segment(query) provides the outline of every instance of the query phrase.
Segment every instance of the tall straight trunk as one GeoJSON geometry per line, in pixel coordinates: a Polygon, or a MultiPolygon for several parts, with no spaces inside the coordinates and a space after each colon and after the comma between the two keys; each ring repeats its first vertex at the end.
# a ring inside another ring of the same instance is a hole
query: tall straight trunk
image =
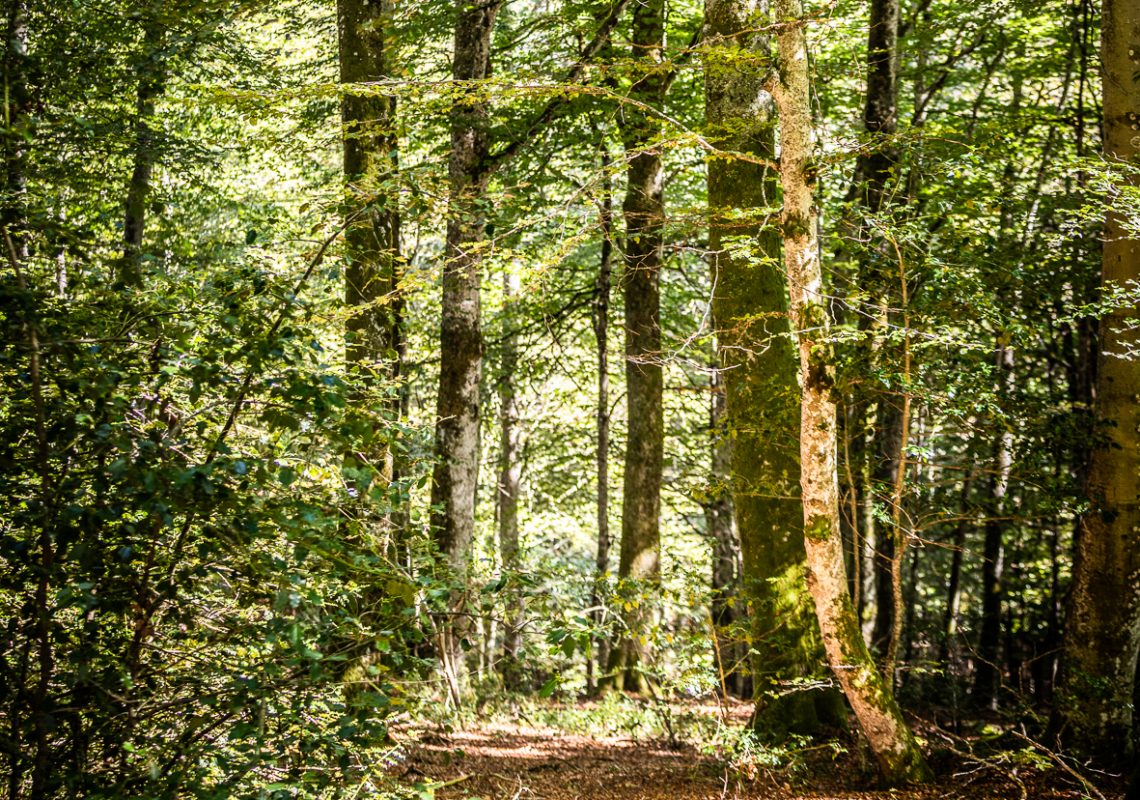
{"type": "MultiPolygon", "coordinates": [[[[519,570],[519,534],[518,515],[521,468],[521,425],[516,383],[518,355],[518,335],[513,312],[519,288],[519,277],[506,271],[503,275],[503,289],[508,331],[501,345],[498,392],[500,409],[500,449],[497,499],[500,553],[504,574],[516,574],[519,570]]],[[[522,629],[525,619],[525,604],[522,591],[514,591],[508,605],[504,629],[504,663],[502,672],[506,688],[517,689],[521,683],[519,656],[522,629]]]]}
{"type": "Polygon", "coordinates": [[[730,669],[735,662],[733,638],[725,634],[738,616],[736,602],[740,587],[740,547],[734,523],[734,503],[727,483],[731,480],[733,441],[726,433],[727,405],[723,371],[716,368],[721,358],[720,345],[717,341],[714,345],[714,362],[710,382],[709,422],[712,439],[710,458],[710,474],[714,484],[711,496],[704,503],[706,530],[712,549],[711,589],[712,595],[710,611],[714,627],[714,665],[721,679],[722,689],[726,695],[730,692],[728,672],[736,676],[740,672],[730,669]]]}
{"type": "MultiPolygon", "coordinates": [[[[474,531],[479,439],[479,392],[483,351],[480,306],[480,269],[485,223],[482,200],[490,175],[485,161],[489,153],[486,104],[474,94],[460,101],[452,111],[448,214],[442,300],[440,351],[440,377],[436,413],[435,450],[438,461],[434,469],[431,497],[433,526],[439,552],[461,585],[466,580],[474,531]]],[[[482,81],[490,76],[492,32],[504,0],[496,0],[476,5],[463,0],[456,0],[457,16],[454,39],[453,78],[457,82],[482,81]]],[[[468,626],[463,617],[453,613],[440,625],[439,650],[452,701],[458,704],[462,681],[461,642],[468,626]]],[[[453,594],[451,611],[457,611],[463,593],[457,589],[453,594]]]]}
{"type": "MultiPolygon", "coordinates": [[[[664,215],[663,164],[661,150],[650,143],[660,131],[660,123],[652,114],[628,105],[622,111],[622,137],[629,158],[623,212],[626,227],[625,274],[622,281],[625,309],[625,346],[628,426],[623,489],[622,533],[618,579],[629,589],[641,582],[655,585],[660,579],[660,497],[663,469],[663,371],[659,362],[661,345],[659,275],[662,255],[664,215]]],[[[632,23],[631,58],[643,68],[630,91],[630,98],[655,108],[661,104],[666,86],[666,77],[660,66],[664,57],[664,0],[644,0],[635,6],[632,23]]],[[[647,605],[639,603],[626,612],[626,625],[630,632],[611,653],[607,672],[619,675],[626,690],[640,689],[645,683],[637,667],[649,657],[643,633],[649,622],[647,605]]]]}
{"type": "MultiPolygon", "coordinates": [[[[384,384],[399,380],[400,368],[402,301],[398,292],[399,238],[399,213],[394,193],[387,188],[397,168],[396,97],[361,93],[349,87],[342,100],[343,165],[346,184],[345,214],[350,218],[345,235],[345,303],[350,313],[345,326],[347,368],[362,388],[355,400],[361,413],[368,414],[375,404],[389,420],[400,415],[398,394],[383,393],[384,384]]],[[[385,23],[391,12],[389,1],[338,0],[337,12],[340,83],[351,86],[379,80],[388,73],[390,57],[385,39],[385,23]]],[[[389,484],[396,475],[391,449],[383,445],[356,452],[345,460],[350,485],[363,494],[375,483],[389,484]]],[[[363,507],[369,505],[366,497],[359,498],[363,507]]]]}
{"type": "Polygon", "coordinates": [[[26,82],[27,34],[26,4],[22,0],[8,4],[6,49],[3,60],[5,105],[4,110],[4,148],[6,192],[0,218],[11,239],[18,259],[23,260],[28,256],[27,229],[27,145],[25,138],[28,127],[24,115],[29,111],[30,99],[26,82]]]}
{"type": "MultiPolygon", "coordinates": [[[[888,201],[887,185],[899,160],[899,151],[891,139],[897,131],[898,111],[898,38],[900,11],[899,0],[872,0],[868,30],[867,91],[864,113],[864,130],[873,137],[871,147],[859,157],[855,172],[866,181],[861,193],[862,203],[872,213],[879,213],[888,201]]],[[[882,395],[877,403],[877,461],[872,476],[877,502],[888,509],[887,518],[892,517],[889,500],[897,480],[904,423],[900,398],[896,395],[882,395]]],[[[889,647],[895,624],[895,615],[892,570],[899,533],[893,525],[883,522],[874,532],[875,550],[872,565],[877,600],[871,637],[872,645],[885,652],[889,647]]],[[[880,242],[886,264],[895,259],[886,242],[880,242]]],[[[895,356],[894,347],[884,346],[879,357],[895,356]]],[[[868,261],[860,266],[863,273],[874,272],[877,268],[868,261]]],[[[883,305],[895,307],[896,303],[884,299],[883,305]]]]}
{"type": "MultiPolygon", "coordinates": [[[[1005,429],[998,438],[995,469],[991,485],[990,513],[986,521],[983,551],[982,609],[981,628],[977,646],[978,663],[976,668],[973,700],[977,706],[997,709],[1002,672],[1001,653],[1004,553],[1005,505],[1012,458],[1013,433],[1005,429]]],[[[1001,392],[1006,398],[1013,389],[1014,371],[1013,349],[1001,345],[997,352],[997,362],[1001,375],[1001,392]]]]}
{"type": "MultiPolygon", "coordinates": [[[[1128,763],[1134,751],[1131,736],[1137,656],[1140,645],[1140,477],[1140,406],[1135,397],[1140,381],[1140,330],[1136,326],[1137,307],[1112,309],[1101,321],[1101,345],[1097,358],[1094,415],[1108,441],[1090,452],[1086,486],[1092,509],[1082,519],[1066,616],[1063,664],[1051,724],[1054,733],[1066,736],[1074,747],[1108,762],[1128,763]]],[[[1140,140],[1133,129],[1140,117],[1140,88],[1132,79],[1137,66],[1135,35],[1137,16],[1135,2],[1106,0],[1103,6],[1101,47],[1104,155],[1107,162],[1132,162],[1140,152],[1140,140]]],[[[1122,214],[1109,213],[1103,243],[1103,288],[1107,290],[1140,278],[1140,242],[1130,237],[1122,214]]],[[[1124,180],[1135,186],[1132,175],[1124,180]]]]}
{"type": "Polygon", "coordinates": [[[136,101],[135,132],[133,166],[125,203],[123,238],[123,258],[117,277],[119,282],[136,288],[142,284],[142,260],[147,204],[151,189],[152,176],[157,154],[155,133],[152,127],[155,114],[155,100],[164,92],[165,64],[161,51],[165,45],[165,27],[152,20],[145,22],[144,48],[139,59],[136,101]]]}
{"type": "MultiPolygon", "coordinates": [[[[605,172],[600,223],[603,235],[598,275],[596,279],[592,321],[596,341],[597,375],[596,424],[597,429],[596,470],[597,494],[597,539],[594,586],[591,597],[592,617],[595,627],[600,629],[605,621],[602,605],[601,592],[609,566],[610,533],[609,528],[609,451],[610,429],[608,347],[609,312],[612,283],[613,227],[612,181],[609,172],[611,159],[603,142],[602,153],[602,167],[605,172]]],[[[604,672],[609,656],[609,643],[606,635],[599,635],[594,638],[598,671],[604,672]]],[[[593,672],[595,659],[590,657],[587,662],[589,692],[595,692],[598,677],[593,672]]]]}
{"type": "Polygon", "coordinates": [[[891,639],[895,619],[892,567],[896,553],[897,532],[890,522],[894,489],[902,464],[900,458],[903,435],[903,417],[898,396],[883,394],[877,400],[876,453],[872,477],[875,504],[887,511],[885,518],[876,519],[875,544],[872,564],[877,600],[871,637],[871,646],[885,653],[891,639]]]}
{"type": "Polygon", "coordinates": [[[883,781],[890,785],[932,778],[917,742],[901,714],[890,687],[875,666],[863,640],[847,588],[839,516],[834,358],[828,341],[830,322],[820,263],[815,189],[817,180],[812,138],[809,67],[805,20],[801,0],[775,0],[778,74],[767,84],[778,105],[780,128],[780,174],[784,197],[780,220],[784,243],[784,262],[791,301],[790,310],[799,349],[801,382],[800,462],[808,572],[807,582],[813,596],[829,662],[845,692],[873,752],[883,781]]]}
{"type": "MultiPolygon", "coordinates": [[[[767,209],[777,201],[775,172],[763,164],[722,157],[709,163],[708,188],[714,292],[713,308],[721,349],[729,424],[733,434],[732,477],[736,522],[741,542],[743,587],[754,633],[752,667],[758,703],[755,724],[779,740],[791,732],[808,733],[823,723],[842,725],[846,718],[837,692],[788,692],[780,683],[815,675],[821,657],[818,629],[804,580],[805,554],[802,532],[803,511],[799,494],[799,413],[796,358],[787,317],[788,306],[784,276],[772,263],[780,251],[775,227],[759,225],[767,209]],[[740,253],[741,242],[756,242],[758,253],[740,253]]],[[[766,4],[755,0],[708,0],[706,7],[708,53],[706,65],[706,114],[711,134],[721,148],[769,160],[774,157],[775,106],[763,85],[764,61],[771,53],[767,36],[756,32],[768,24],[766,4]]]]}
{"type": "Polygon", "coordinates": [[[968,516],[969,498],[972,481],[972,475],[963,482],[960,502],[961,510],[953,541],[951,571],[948,579],[946,601],[940,633],[938,660],[945,663],[952,652],[952,643],[957,630],[957,620],[961,595],[961,579],[967,534],[971,520],[968,516]]]}

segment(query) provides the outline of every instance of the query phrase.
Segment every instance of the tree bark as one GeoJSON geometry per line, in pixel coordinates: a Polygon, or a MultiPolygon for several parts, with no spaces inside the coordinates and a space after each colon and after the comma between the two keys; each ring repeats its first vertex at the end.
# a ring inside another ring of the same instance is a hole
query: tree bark
{"type": "MultiPolygon", "coordinates": [[[[399,417],[399,395],[386,390],[399,379],[403,301],[398,291],[400,217],[395,192],[391,187],[397,166],[396,97],[372,94],[349,88],[342,98],[343,165],[346,184],[345,215],[350,219],[345,234],[345,303],[350,313],[345,325],[347,369],[361,388],[354,401],[358,412],[369,416],[372,427],[377,424],[371,408],[378,405],[382,416],[389,420],[399,417]]],[[[388,0],[337,0],[340,82],[347,87],[379,80],[387,74],[389,57],[385,23],[392,11],[388,0]]],[[[396,476],[393,454],[382,435],[371,440],[379,443],[351,454],[345,461],[346,482],[357,492],[360,509],[369,507],[368,490],[377,480],[387,487],[396,476]]],[[[375,524],[365,510],[361,522],[371,527],[375,524]]]]}
{"type": "Polygon", "coordinates": [[[734,522],[734,505],[730,486],[732,471],[733,442],[726,429],[727,411],[723,371],[718,369],[722,356],[719,342],[715,342],[713,352],[714,358],[713,371],[710,377],[710,430],[712,438],[710,465],[711,487],[710,495],[704,504],[706,531],[712,551],[711,590],[711,613],[715,636],[713,656],[725,695],[729,693],[729,677],[739,676],[739,672],[731,668],[735,660],[733,638],[725,633],[738,617],[737,597],[740,593],[740,547],[734,522]]]}
{"type": "MultiPolygon", "coordinates": [[[[1012,460],[1013,434],[1009,429],[1002,431],[997,443],[996,466],[991,486],[991,510],[985,524],[983,551],[982,607],[981,628],[977,646],[978,663],[975,672],[973,699],[977,706],[997,709],[1002,672],[1001,653],[1004,555],[1005,503],[1012,460]]],[[[997,352],[997,365],[1001,374],[1001,394],[1008,397],[1013,388],[1013,351],[1010,347],[1000,346],[997,352]]]]}
{"type": "MultiPolygon", "coordinates": [[[[456,613],[462,603],[463,592],[458,588],[465,583],[474,531],[479,439],[479,390],[484,346],[481,333],[480,265],[482,260],[485,220],[481,199],[490,176],[486,161],[489,151],[486,104],[473,93],[452,109],[448,213],[442,299],[440,384],[437,397],[435,450],[438,461],[434,469],[431,497],[433,527],[439,552],[452,571],[457,586],[452,598],[450,619],[441,626],[439,646],[453,701],[458,704],[462,681],[461,642],[468,626],[456,613]]],[[[457,16],[454,39],[453,80],[459,82],[480,81],[490,77],[492,32],[503,0],[474,5],[464,0],[456,0],[457,16]]]]}
{"type": "Polygon", "coordinates": [[[142,283],[142,254],[147,207],[156,155],[155,133],[151,126],[155,115],[155,100],[164,92],[165,74],[165,58],[162,52],[166,38],[165,28],[153,20],[145,22],[144,48],[137,65],[138,79],[136,105],[134,162],[125,203],[123,243],[124,251],[117,281],[131,287],[139,287],[142,283]]]}
{"type": "Polygon", "coordinates": [[[933,777],[888,685],[876,669],[861,635],[847,588],[839,523],[836,418],[833,378],[834,365],[828,340],[830,321],[822,281],[815,200],[816,166],[813,154],[808,53],[802,0],[775,0],[778,75],[768,84],[779,109],[783,204],[780,221],[784,242],[784,261],[791,300],[790,311],[797,336],[801,373],[800,464],[808,579],[829,660],[853,708],[875,756],[883,782],[894,785],[933,777]]]}
{"type": "MultiPolygon", "coordinates": [[[[628,155],[627,192],[622,205],[626,229],[625,274],[622,281],[625,309],[625,345],[628,428],[623,488],[622,534],[618,577],[624,592],[642,594],[638,587],[654,589],[660,578],[660,494],[664,461],[663,372],[659,361],[661,345],[659,275],[662,253],[664,216],[663,157],[651,140],[660,133],[660,122],[651,114],[629,105],[622,110],[624,145],[628,155]]],[[[666,87],[666,76],[661,67],[664,57],[664,0],[645,0],[634,7],[631,58],[643,68],[630,90],[630,98],[653,107],[660,106],[666,87]]],[[[611,653],[607,672],[618,677],[626,690],[640,690],[645,683],[637,665],[646,663],[649,653],[644,635],[649,621],[649,607],[635,598],[624,615],[628,632],[611,653]]]]}
{"type": "MultiPolygon", "coordinates": [[[[596,341],[597,377],[596,425],[597,431],[596,469],[597,483],[597,541],[595,563],[595,582],[591,597],[592,617],[595,628],[600,629],[605,621],[602,592],[609,566],[610,533],[609,528],[609,452],[610,430],[608,346],[609,307],[612,284],[613,224],[613,187],[609,171],[611,162],[608,150],[603,143],[602,149],[603,187],[603,197],[600,222],[603,236],[598,274],[596,280],[592,323],[596,341]]],[[[609,644],[607,635],[596,635],[593,640],[599,673],[604,672],[609,656],[609,644]]],[[[587,678],[588,690],[591,694],[596,690],[598,677],[593,674],[594,658],[587,660],[587,678]]]]}
{"type": "MultiPolygon", "coordinates": [[[[1140,404],[1135,399],[1140,380],[1140,331],[1136,324],[1136,306],[1111,310],[1101,322],[1101,346],[1097,357],[1094,414],[1107,440],[1090,451],[1086,486],[1092,508],[1082,519],[1073,572],[1073,584],[1067,605],[1063,665],[1050,726],[1054,735],[1062,735],[1076,748],[1109,763],[1129,764],[1135,745],[1130,741],[1137,656],[1140,645],[1140,475],[1140,404]]],[[[1140,140],[1134,129],[1140,119],[1140,91],[1132,77],[1140,62],[1135,37],[1140,11],[1133,1],[1107,0],[1103,6],[1101,50],[1104,155],[1107,162],[1132,162],[1140,152],[1140,140]]],[[[1106,290],[1140,278],[1140,242],[1130,237],[1123,215],[1110,212],[1104,231],[1102,283],[1106,290]]],[[[1121,181],[1136,186],[1135,176],[1121,181]]]]}
{"type": "MultiPolygon", "coordinates": [[[[513,313],[519,286],[519,276],[506,271],[503,275],[503,289],[508,331],[501,346],[498,394],[500,407],[500,454],[497,498],[498,508],[500,554],[504,575],[517,575],[520,567],[518,514],[521,468],[521,418],[515,382],[518,358],[518,335],[513,313]]],[[[504,661],[502,672],[505,686],[513,691],[520,687],[522,678],[519,657],[522,627],[525,621],[525,604],[521,590],[516,584],[508,604],[504,630],[504,661]]]]}
{"type": "Polygon", "coordinates": [[[8,8],[6,50],[4,56],[5,104],[4,108],[5,118],[4,145],[6,192],[1,219],[12,240],[17,259],[22,260],[28,256],[27,233],[27,146],[25,135],[29,128],[26,115],[29,110],[30,100],[26,78],[27,11],[25,2],[11,2],[8,8]]]}
{"type": "MultiPolygon", "coordinates": [[[[796,358],[788,324],[785,279],[773,262],[779,255],[779,239],[774,227],[760,225],[777,198],[776,176],[768,167],[735,159],[716,159],[709,163],[708,189],[714,293],[713,307],[720,349],[733,449],[731,467],[735,516],[741,542],[743,586],[752,626],[752,668],[758,704],[754,723],[779,741],[790,732],[807,734],[822,723],[843,726],[846,716],[838,693],[815,691],[787,691],[780,682],[816,675],[822,650],[810,597],[804,584],[805,552],[802,533],[803,510],[799,493],[799,399],[796,358]],[[756,252],[741,252],[741,243],[755,243],[756,252]]],[[[755,0],[708,0],[706,7],[706,113],[710,134],[722,149],[773,159],[775,107],[763,84],[770,47],[766,35],[755,32],[768,24],[766,4],[755,0]]]]}

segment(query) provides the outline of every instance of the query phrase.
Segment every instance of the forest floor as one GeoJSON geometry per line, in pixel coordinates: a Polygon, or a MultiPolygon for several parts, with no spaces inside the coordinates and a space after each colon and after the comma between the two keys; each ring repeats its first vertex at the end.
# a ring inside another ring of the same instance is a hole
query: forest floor
{"type": "MultiPolygon", "coordinates": [[[[681,736],[656,738],[576,732],[528,718],[523,711],[508,719],[485,719],[467,729],[409,724],[392,731],[402,746],[403,758],[391,768],[390,775],[425,798],[441,800],[589,800],[733,800],[762,797],[766,800],[901,800],[1014,798],[1120,798],[1124,790],[1123,779],[1084,772],[1081,779],[1056,764],[1049,756],[1022,743],[1019,756],[990,757],[990,763],[965,758],[973,744],[968,736],[947,744],[947,749],[927,748],[928,762],[937,775],[935,782],[921,787],[890,791],[878,789],[873,768],[852,734],[837,731],[777,760],[769,753],[714,746],[721,731],[739,730],[747,720],[748,706],[739,702],[728,707],[670,704],[674,721],[705,716],[717,733],[713,745],[700,747],[681,736]]],[[[944,739],[914,719],[915,731],[927,742],[944,739]]],[[[562,705],[572,713],[591,714],[591,703],[562,705]]]]}

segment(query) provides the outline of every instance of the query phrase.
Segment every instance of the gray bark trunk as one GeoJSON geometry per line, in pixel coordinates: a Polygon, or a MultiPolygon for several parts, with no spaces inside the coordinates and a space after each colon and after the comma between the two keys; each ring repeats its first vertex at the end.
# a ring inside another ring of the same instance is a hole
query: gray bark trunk
{"type": "MultiPolygon", "coordinates": [[[[624,146],[630,157],[623,211],[626,227],[626,270],[622,282],[625,307],[625,346],[628,430],[625,460],[619,578],[629,590],[639,583],[655,585],[660,579],[660,494],[663,470],[663,374],[660,362],[659,283],[664,218],[663,161],[661,152],[648,144],[660,132],[660,123],[653,115],[629,105],[622,111],[624,146]]],[[[631,97],[654,108],[660,105],[666,86],[665,73],[657,69],[664,59],[664,0],[645,0],[634,7],[631,57],[645,66],[630,91],[631,97]]],[[[648,652],[642,634],[649,621],[647,604],[639,603],[624,615],[629,633],[612,652],[607,670],[628,690],[638,690],[645,684],[637,665],[646,663],[648,652]]]]}
{"type": "MultiPolygon", "coordinates": [[[[1066,610],[1066,629],[1061,677],[1051,722],[1054,733],[1063,733],[1075,747],[1108,762],[1129,763],[1135,745],[1130,741],[1133,711],[1132,702],[1140,638],[1140,448],[1140,404],[1135,400],[1140,382],[1140,329],[1136,325],[1137,308],[1115,308],[1101,322],[1101,347],[1097,357],[1094,414],[1110,442],[1090,452],[1086,486],[1092,510],[1082,518],[1073,572],[1073,583],[1066,610]]],[[[1140,14],[1134,1],[1106,0],[1103,6],[1101,45],[1104,155],[1107,161],[1133,161],[1140,152],[1140,140],[1134,129],[1140,116],[1140,87],[1131,79],[1140,62],[1135,36],[1140,14]]],[[[1107,289],[1140,278],[1140,242],[1129,237],[1121,215],[1108,215],[1103,246],[1103,286],[1107,289]]]]}
{"type": "MultiPolygon", "coordinates": [[[[997,709],[1002,671],[1001,650],[1004,555],[1005,504],[1012,461],[1013,433],[1007,429],[998,437],[995,468],[991,488],[991,509],[986,523],[983,550],[982,609],[981,628],[977,646],[978,661],[975,676],[973,699],[977,706],[997,709]]],[[[997,365],[1001,373],[1001,392],[1006,398],[1013,389],[1014,371],[1013,350],[1002,345],[997,352],[997,365]]]]}
{"type": "MultiPolygon", "coordinates": [[[[466,581],[474,530],[479,438],[479,392],[483,351],[480,306],[480,269],[485,222],[480,200],[487,186],[489,142],[486,131],[487,109],[483,102],[473,96],[453,109],[449,166],[450,189],[442,299],[440,384],[437,396],[435,450],[438,461],[433,473],[431,505],[442,510],[431,515],[439,552],[460,585],[466,581]]],[[[453,73],[454,81],[479,81],[490,77],[492,31],[503,0],[495,0],[479,5],[457,0],[457,17],[454,40],[453,73]]],[[[462,683],[461,642],[469,626],[457,612],[463,603],[463,592],[457,589],[451,602],[451,617],[441,625],[439,647],[453,702],[458,703],[462,683]]]]}
{"type": "MultiPolygon", "coordinates": [[[[345,235],[345,303],[350,313],[345,325],[347,369],[361,388],[354,400],[357,413],[368,414],[377,405],[385,418],[392,419],[400,414],[398,394],[379,394],[400,375],[402,301],[398,292],[399,236],[400,217],[394,194],[387,189],[397,168],[396,97],[356,94],[349,88],[342,99],[343,166],[346,183],[345,213],[350,219],[345,235]]],[[[337,0],[338,42],[341,84],[348,86],[379,80],[387,74],[389,57],[385,43],[385,21],[391,12],[388,2],[368,2],[364,0],[337,0]]],[[[345,463],[347,483],[358,492],[363,524],[372,529],[378,522],[367,513],[369,487],[379,483],[386,487],[395,477],[395,464],[390,448],[382,445],[350,454],[345,463]]],[[[371,531],[387,538],[391,531],[371,531]]]]}
{"type": "MultiPolygon", "coordinates": [[[[519,285],[518,275],[503,273],[503,287],[507,326],[509,330],[502,343],[498,392],[500,408],[500,450],[498,488],[497,492],[500,554],[504,574],[517,574],[520,568],[518,515],[521,469],[521,418],[515,382],[518,358],[518,336],[513,312],[519,285]]],[[[521,672],[519,660],[522,627],[525,621],[525,602],[519,585],[508,603],[504,631],[504,662],[502,670],[505,685],[510,689],[517,689],[521,684],[521,672]]]]}
{"type": "MultiPolygon", "coordinates": [[[[595,627],[600,629],[604,622],[602,589],[609,566],[610,535],[609,528],[609,452],[610,430],[608,346],[609,311],[612,282],[613,226],[612,201],[612,181],[609,176],[610,160],[608,151],[603,144],[602,167],[606,172],[603,182],[604,195],[601,212],[602,241],[599,268],[595,286],[595,297],[592,320],[596,343],[597,367],[597,392],[596,415],[597,437],[596,464],[597,488],[597,544],[595,562],[595,582],[591,597],[592,617],[595,627]]],[[[609,656],[608,636],[596,635],[593,640],[599,673],[604,672],[609,656]]],[[[593,693],[597,686],[597,678],[593,672],[595,658],[587,660],[587,676],[588,692],[593,693]]]]}
{"type": "Polygon", "coordinates": [[[142,284],[142,260],[147,206],[156,156],[156,141],[152,124],[155,113],[155,100],[164,92],[165,64],[161,51],[165,44],[165,28],[152,20],[145,24],[144,50],[140,58],[136,103],[134,162],[125,202],[123,244],[124,250],[118,277],[119,282],[136,288],[142,284]]]}
{"type": "Polygon", "coordinates": [[[808,577],[829,662],[844,689],[877,760],[881,776],[887,784],[928,780],[932,776],[887,684],[875,668],[860,632],[847,588],[839,520],[839,490],[837,470],[836,406],[832,393],[834,365],[827,340],[830,322],[823,288],[815,208],[816,167],[813,154],[809,70],[806,28],[801,0],[775,0],[775,18],[781,22],[776,34],[778,75],[768,84],[779,108],[783,207],[780,220],[784,238],[784,261],[791,300],[791,313],[799,348],[802,388],[800,439],[801,484],[808,577]]]}

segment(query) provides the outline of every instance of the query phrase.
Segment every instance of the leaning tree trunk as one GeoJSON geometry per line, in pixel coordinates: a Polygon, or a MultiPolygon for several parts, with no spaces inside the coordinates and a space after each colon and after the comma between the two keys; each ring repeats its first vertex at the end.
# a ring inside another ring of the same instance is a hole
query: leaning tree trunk
{"type": "Polygon", "coordinates": [[[133,167],[125,201],[123,239],[123,258],[117,274],[119,282],[131,287],[139,287],[142,282],[142,255],[147,206],[156,156],[156,135],[152,127],[155,114],[155,101],[164,90],[165,76],[165,62],[160,53],[165,44],[165,27],[150,19],[145,25],[144,51],[141,55],[136,98],[135,135],[133,167]]]}
{"type": "MultiPolygon", "coordinates": [[[[625,590],[637,592],[638,584],[656,585],[660,577],[660,497],[663,469],[663,371],[659,361],[661,340],[659,278],[664,220],[663,161],[660,149],[651,142],[660,133],[660,124],[653,115],[633,105],[623,108],[623,138],[629,161],[623,210],[626,226],[626,272],[622,281],[625,305],[627,412],[627,439],[624,478],[619,579],[625,590]]],[[[636,6],[633,17],[632,58],[644,68],[629,92],[633,99],[651,106],[659,106],[667,85],[662,66],[664,42],[664,0],[645,0],[636,6]]],[[[649,652],[646,637],[651,604],[629,602],[624,621],[628,630],[610,656],[607,671],[628,690],[639,690],[645,683],[637,665],[645,663],[649,652]]]]}
{"type": "Polygon", "coordinates": [[[772,261],[780,253],[776,228],[759,224],[777,197],[776,175],[766,163],[774,157],[775,108],[763,85],[763,62],[770,50],[766,34],[756,32],[767,24],[766,5],[758,0],[709,0],[706,4],[706,114],[711,134],[722,149],[753,156],[754,160],[722,158],[709,162],[708,193],[714,292],[713,307],[722,360],[733,449],[731,468],[736,521],[741,542],[742,576],[754,636],[752,666],[758,702],[755,724],[779,740],[790,732],[808,734],[822,723],[843,726],[846,715],[838,692],[787,691],[780,683],[817,674],[821,653],[818,628],[804,580],[805,552],[802,534],[803,511],[799,494],[799,412],[796,357],[789,333],[785,280],[772,261]],[[753,242],[757,252],[741,252],[753,242]]]}
{"type": "Polygon", "coordinates": [[[823,293],[815,201],[816,167],[813,153],[808,52],[801,0],[777,0],[774,6],[777,21],[777,74],[768,84],[779,109],[783,205],[780,222],[784,238],[784,261],[791,300],[790,310],[798,341],[802,384],[800,440],[801,485],[808,578],[829,661],[854,710],[877,761],[882,778],[888,785],[931,778],[918,744],[902,716],[890,687],[877,670],[863,640],[847,588],[839,518],[839,491],[837,467],[836,405],[833,395],[834,364],[828,339],[830,324],[827,299],[823,293]]]}
{"type": "Polygon", "coordinates": [[[7,24],[7,46],[4,57],[5,98],[4,115],[4,150],[6,195],[0,213],[0,218],[13,243],[17,259],[22,260],[28,257],[27,176],[28,145],[26,139],[32,131],[26,116],[31,109],[26,74],[27,11],[25,2],[10,2],[7,24]]]}
{"type": "MultiPolygon", "coordinates": [[[[498,390],[500,409],[500,451],[497,499],[500,553],[504,575],[514,577],[520,569],[518,516],[521,469],[521,426],[516,384],[518,356],[518,333],[514,314],[519,286],[519,277],[506,271],[503,275],[504,306],[507,329],[501,345],[498,390]]],[[[525,604],[521,587],[512,582],[515,588],[508,604],[504,630],[504,661],[502,671],[505,687],[514,690],[521,686],[521,668],[519,656],[525,613],[525,604]]]]}
{"type": "MultiPolygon", "coordinates": [[[[1097,361],[1094,414],[1108,442],[1090,452],[1086,486],[1092,509],[1082,519],[1066,616],[1062,673],[1051,722],[1053,732],[1065,736],[1075,748],[1108,762],[1128,763],[1132,752],[1133,693],[1140,635],[1140,405],[1135,398],[1140,381],[1140,328],[1137,324],[1138,307],[1134,305],[1111,310],[1101,321],[1101,345],[1097,361]]],[[[1140,116],[1140,87],[1132,80],[1138,61],[1135,27],[1140,16],[1132,0],[1104,0],[1101,39],[1104,155],[1108,163],[1131,162],[1140,154],[1140,140],[1134,129],[1140,116]]],[[[1121,213],[1109,213],[1103,243],[1103,286],[1106,291],[1140,279],[1140,241],[1129,236],[1129,223],[1121,213]]],[[[1130,174],[1122,183],[1136,185],[1136,177],[1130,174]]]]}
{"type": "MultiPolygon", "coordinates": [[[[449,165],[450,189],[443,284],[440,348],[440,378],[437,401],[435,449],[438,460],[434,470],[431,497],[433,526],[439,551],[457,582],[447,619],[440,623],[439,651],[452,700],[458,705],[462,679],[461,642],[468,624],[456,613],[462,601],[462,586],[466,579],[474,531],[479,437],[479,391],[483,350],[480,315],[480,268],[485,221],[481,200],[488,181],[488,110],[476,87],[470,87],[471,94],[453,108],[449,165]]],[[[476,5],[458,0],[454,42],[453,79],[458,82],[482,81],[490,76],[492,31],[503,0],[476,5]]]]}

